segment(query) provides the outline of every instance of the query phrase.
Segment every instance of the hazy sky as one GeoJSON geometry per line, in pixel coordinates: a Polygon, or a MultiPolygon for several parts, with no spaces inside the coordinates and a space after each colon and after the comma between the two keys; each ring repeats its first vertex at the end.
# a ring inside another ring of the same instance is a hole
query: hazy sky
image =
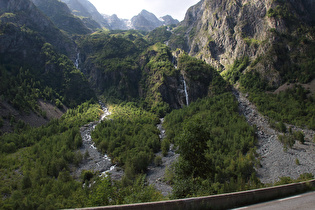
{"type": "Polygon", "coordinates": [[[155,14],[158,18],[166,15],[171,15],[172,17],[181,21],[183,20],[186,12],[189,7],[199,2],[201,0],[89,0],[97,9],[100,13],[109,15],[116,14],[121,18],[129,19],[138,14],[144,9],[150,12],[155,14]]]}

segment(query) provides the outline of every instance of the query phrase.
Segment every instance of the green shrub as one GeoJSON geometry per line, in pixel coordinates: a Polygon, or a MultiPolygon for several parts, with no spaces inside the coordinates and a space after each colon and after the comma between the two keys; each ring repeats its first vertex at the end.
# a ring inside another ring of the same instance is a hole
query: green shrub
{"type": "Polygon", "coordinates": [[[298,181],[302,182],[300,181],[306,181],[314,179],[314,175],[311,173],[303,173],[305,174],[301,174],[297,180],[298,181]]]}
{"type": "Polygon", "coordinates": [[[156,156],[154,160],[154,164],[157,166],[161,166],[163,164],[162,159],[163,158],[159,155],[157,156],[156,156]]]}
{"type": "Polygon", "coordinates": [[[83,171],[81,175],[82,179],[82,183],[85,183],[87,180],[88,182],[94,177],[94,173],[91,171],[83,171]]]}
{"type": "Polygon", "coordinates": [[[289,148],[292,148],[295,142],[294,137],[292,135],[288,135],[284,134],[286,135],[278,135],[278,137],[279,141],[283,143],[285,149],[286,149],[288,145],[289,148]]]}
{"type": "Polygon", "coordinates": [[[275,186],[289,184],[294,182],[294,180],[293,180],[289,177],[280,177],[280,180],[278,181],[274,184],[275,186]]]}
{"type": "Polygon", "coordinates": [[[284,133],[288,132],[287,131],[286,125],[282,122],[280,122],[276,124],[276,129],[281,132],[284,133]]]}
{"type": "Polygon", "coordinates": [[[162,140],[161,147],[163,156],[167,156],[169,151],[170,146],[170,142],[169,139],[165,138],[162,140]]]}
{"type": "Polygon", "coordinates": [[[305,140],[304,135],[302,131],[296,131],[298,132],[294,132],[294,134],[293,134],[296,139],[297,140],[302,144],[306,143],[305,142],[305,140]]]}
{"type": "Polygon", "coordinates": [[[2,117],[0,117],[0,128],[2,128],[4,124],[4,119],[3,121],[2,117]]]}

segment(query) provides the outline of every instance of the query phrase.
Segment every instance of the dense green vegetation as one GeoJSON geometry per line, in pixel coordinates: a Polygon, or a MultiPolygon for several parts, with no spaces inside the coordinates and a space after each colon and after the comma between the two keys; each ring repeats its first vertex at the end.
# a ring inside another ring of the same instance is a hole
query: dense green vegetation
{"type": "Polygon", "coordinates": [[[146,90],[145,96],[144,94],[146,106],[151,107],[151,111],[155,112],[161,116],[165,115],[170,109],[170,104],[168,100],[166,103],[166,97],[161,94],[162,88],[166,88],[168,85],[167,78],[173,78],[176,82],[176,78],[179,74],[179,71],[177,71],[172,63],[172,55],[169,49],[165,44],[158,43],[148,48],[143,57],[147,62],[143,69],[142,73],[143,77],[140,83],[141,89],[146,90]]]}
{"type": "Polygon", "coordinates": [[[46,84],[51,87],[62,96],[62,102],[70,107],[74,107],[92,98],[95,99],[95,95],[89,85],[87,80],[81,71],[75,68],[73,64],[67,56],[56,53],[51,45],[46,43],[43,47],[41,52],[46,62],[45,67],[47,70],[41,77],[46,84]]]}
{"type": "MultiPolygon", "coordinates": [[[[283,129],[277,127],[277,123],[273,121],[292,124],[300,126],[306,126],[311,129],[315,129],[314,122],[314,106],[315,108],[314,96],[309,91],[304,89],[301,85],[294,85],[276,94],[267,91],[275,91],[274,87],[271,87],[267,80],[263,79],[260,73],[255,70],[255,65],[262,60],[267,58],[259,58],[256,60],[251,62],[247,56],[241,59],[237,59],[229,69],[222,73],[223,77],[232,84],[240,84],[242,90],[250,93],[249,96],[250,100],[255,103],[259,110],[263,114],[271,118],[271,123],[276,125],[274,127],[284,133],[283,129]],[[245,73],[243,72],[247,68],[252,69],[245,73]]],[[[295,55],[306,62],[298,66],[294,65],[284,69],[283,65],[279,71],[284,81],[288,81],[305,83],[312,81],[315,77],[314,73],[315,73],[314,69],[311,65],[313,59],[308,55],[295,55]]],[[[308,52],[312,55],[315,51],[310,47],[308,52]]],[[[284,52],[277,54],[278,56],[286,56],[284,52]]],[[[276,46],[273,47],[276,49],[281,49],[276,46]]]]}
{"type": "MultiPolygon", "coordinates": [[[[37,105],[38,99],[45,99],[55,104],[57,101],[59,106],[61,106],[61,102],[69,107],[74,107],[94,97],[95,96],[83,74],[75,68],[72,61],[65,55],[72,47],[72,41],[56,28],[44,17],[35,19],[28,14],[32,11],[28,11],[21,13],[5,13],[1,10],[0,32],[2,49],[0,55],[0,64],[1,78],[0,95],[2,100],[6,100],[21,112],[29,113],[29,111],[39,112],[37,105]]],[[[39,14],[38,9],[31,12],[39,14]]]]}
{"type": "Polygon", "coordinates": [[[41,98],[46,100],[50,100],[59,99],[56,93],[52,89],[47,87],[44,89],[39,81],[34,81],[34,77],[29,70],[25,70],[21,67],[18,72],[12,74],[11,71],[6,70],[3,66],[1,69],[1,75],[2,81],[0,85],[0,92],[1,96],[10,102],[13,106],[19,110],[27,112],[31,110],[36,111],[38,106],[37,99],[41,98]]]}
{"type": "Polygon", "coordinates": [[[6,134],[0,137],[1,146],[0,161],[1,180],[0,185],[2,199],[0,200],[0,209],[51,209],[78,206],[83,206],[81,198],[84,194],[81,184],[73,179],[70,174],[70,166],[79,164],[82,159],[81,153],[76,151],[82,143],[79,127],[88,122],[97,119],[100,114],[99,106],[87,103],[81,105],[75,110],[70,109],[60,120],[53,120],[46,126],[38,128],[31,128],[19,134],[6,134]]]}
{"type": "Polygon", "coordinates": [[[248,67],[249,63],[249,57],[243,57],[243,58],[235,60],[233,65],[228,69],[224,72],[222,74],[223,77],[232,84],[235,84],[240,78],[244,70],[248,67]]]}
{"type": "Polygon", "coordinates": [[[100,150],[112,157],[114,163],[117,163],[125,168],[125,178],[129,180],[133,180],[136,174],[143,173],[146,171],[147,167],[152,161],[154,157],[154,154],[160,150],[160,145],[159,132],[156,127],[156,125],[159,121],[158,116],[135,106],[134,104],[128,103],[124,105],[115,106],[113,110],[113,115],[111,115],[112,120],[105,120],[96,128],[92,135],[92,137],[100,150]]]}
{"type": "Polygon", "coordinates": [[[233,97],[229,92],[224,94],[199,100],[188,107],[181,110],[176,110],[166,116],[164,125],[166,129],[167,138],[175,143],[179,148],[180,157],[174,168],[174,176],[171,181],[174,183],[173,188],[173,196],[176,198],[214,194],[260,187],[261,185],[255,174],[254,166],[256,162],[254,145],[256,140],[253,128],[248,125],[244,117],[240,116],[238,112],[238,106],[233,97]]]}
{"type": "MultiPolygon", "coordinates": [[[[271,125],[284,134],[278,136],[286,147],[291,147],[296,139],[303,144],[305,140],[302,132],[294,132],[284,123],[290,123],[315,129],[315,100],[300,84],[276,94],[266,92],[274,89],[255,68],[259,62],[268,62],[277,56],[277,62],[271,63],[283,82],[306,83],[315,78],[315,46],[311,36],[315,29],[302,25],[288,27],[293,33],[281,33],[274,29],[270,29],[270,36],[277,39],[265,55],[252,61],[246,56],[237,59],[231,67],[222,73],[223,79],[216,70],[205,62],[189,56],[183,50],[177,49],[174,57],[165,42],[170,41],[171,47],[187,49],[187,37],[192,40],[197,32],[195,27],[185,33],[190,23],[195,22],[193,16],[187,16],[189,23],[175,28],[163,26],[147,34],[133,30],[125,31],[100,30],[92,34],[72,37],[76,43],[66,35],[85,34],[90,31],[79,19],[62,10],[66,4],[51,0],[47,0],[49,4],[41,3],[41,9],[51,18],[52,22],[39,14],[37,10],[9,13],[0,12],[0,42],[2,46],[0,56],[0,97],[22,113],[34,112],[45,116],[38,107],[38,100],[45,100],[61,108],[65,105],[70,108],[62,118],[53,120],[46,126],[31,128],[11,115],[0,117],[0,129],[4,123],[3,117],[15,125],[15,132],[0,136],[0,209],[53,209],[111,205],[154,201],[166,199],[152,187],[147,185],[145,172],[153,161],[158,167],[162,162],[162,157],[154,154],[162,150],[162,155],[166,156],[172,142],[180,155],[178,161],[166,171],[165,179],[173,186],[172,198],[181,198],[222,193],[257,188],[263,186],[256,176],[254,167],[259,167],[255,152],[255,128],[249,126],[244,117],[239,115],[237,102],[229,91],[229,84],[239,84],[242,90],[248,92],[250,100],[254,102],[263,114],[269,116],[271,125]],[[99,172],[85,171],[75,180],[71,173],[89,155],[82,155],[78,149],[83,145],[79,127],[100,117],[101,109],[95,102],[96,96],[90,86],[94,88],[97,95],[112,104],[110,118],[100,123],[92,133],[92,137],[100,151],[110,156],[113,162],[124,170],[124,177],[119,181],[106,177],[99,177],[99,172]],[[164,115],[167,138],[161,142],[156,125],[164,115]],[[80,71],[74,67],[72,59],[80,51],[80,71]],[[190,105],[185,107],[184,80],[187,87],[190,105]]],[[[277,0],[267,14],[268,18],[283,19],[289,24],[296,18],[284,0],[277,0]]],[[[294,182],[289,177],[283,177],[277,184],[294,182]]],[[[303,174],[298,180],[312,179],[312,174],[303,174]]],[[[246,44],[256,44],[257,40],[244,38],[246,44]]]]}
{"type": "MultiPolygon", "coordinates": [[[[255,103],[261,113],[271,118],[272,121],[277,121],[283,123],[287,123],[297,125],[302,127],[306,126],[311,129],[315,128],[314,114],[315,112],[315,105],[314,96],[310,94],[310,92],[306,90],[300,85],[295,85],[284,90],[276,94],[265,91],[273,89],[269,86],[267,81],[262,79],[259,73],[255,71],[253,71],[240,76],[239,82],[243,90],[249,92],[249,97],[251,101],[255,103]]],[[[286,130],[279,128],[278,130],[282,132],[286,132],[286,130]]]]}
{"type": "Polygon", "coordinates": [[[202,97],[220,94],[228,90],[229,88],[228,83],[221,77],[216,69],[203,61],[190,56],[184,53],[179,56],[178,63],[178,68],[183,72],[188,84],[192,89],[188,91],[190,96],[190,101],[194,101],[202,97]]]}
{"type": "MultiPolygon", "coordinates": [[[[81,68],[90,71],[93,67],[97,72],[99,79],[103,78],[101,82],[95,84],[95,81],[90,81],[95,88],[97,93],[106,97],[107,101],[118,103],[125,101],[135,101],[138,97],[138,84],[141,77],[141,70],[138,63],[139,59],[138,57],[143,50],[148,46],[146,41],[143,39],[144,35],[139,32],[130,30],[131,31],[99,31],[85,37],[81,40],[79,42],[80,49],[82,56],[86,58],[85,63],[81,68]]],[[[93,77],[96,75],[91,75],[90,72],[86,72],[88,77],[93,77]]]]}
{"type": "Polygon", "coordinates": [[[254,102],[257,106],[260,112],[274,120],[280,122],[292,124],[304,127],[305,126],[311,129],[315,129],[315,104],[314,100],[312,96],[307,96],[308,92],[301,86],[295,86],[294,88],[286,90],[277,94],[263,93],[264,92],[250,94],[250,100],[254,102]]]}
{"type": "Polygon", "coordinates": [[[187,41],[187,39],[185,35],[185,31],[186,31],[188,27],[186,26],[180,25],[174,29],[169,41],[170,41],[171,46],[169,46],[173,49],[174,47],[175,49],[178,48],[185,50],[188,48],[187,41]]]}
{"type": "Polygon", "coordinates": [[[285,1],[279,0],[274,1],[278,4],[275,8],[271,8],[267,11],[267,15],[270,19],[271,17],[276,18],[280,18],[284,19],[288,21],[293,21],[293,20],[295,17],[292,12],[291,12],[289,7],[286,3],[285,1]]]}
{"type": "Polygon", "coordinates": [[[37,100],[42,99],[49,101],[58,106],[61,107],[61,102],[67,106],[74,107],[87,100],[91,99],[94,95],[82,73],[74,67],[71,61],[66,56],[58,54],[55,52],[50,44],[47,43],[43,46],[41,54],[45,57],[47,69],[54,69],[53,71],[37,72],[35,68],[25,69],[16,65],[0,65],[1,77],[3,82],[0,85],[0,95],[17,109],[28,113],[30,111],[39,111],[37,100]]]}
{"type": "Polygon", "coordinates": [[[148,33],[150,34],[147,35],[147,39],[149,43],[154,44],[159,42],[163,43],[169,40],[169,39],[172,34],[173,33],[169,30],[172,30],[173,27],[169,26],[161,26],[163,27],[159,27],[148,33]]]}
{"type": "Polygon", "coordinates": [[[101,179],[97,179],[96,183],[90,192],[89,196],[89,200],[86,206],[98,206],[115,205],[122,204],[141,203],[148,202],[159,201],[164,199],[161,193],[157,192],[153,186],[147,186],[145,179],[145,175],[138,175],[135,179],[131,184],[126,185],[125,182],[119,181],[112,182],[109,178],[101,179]]]}
{"type": "MultiPolygon", "coordinates": [[[[54,209],[131,203],[161,200],[164,197],[151,186],[147,186],[143,175],[136,173],[145,171],[146,166],[140,164],[146,164],[152,159],[153,151],[159,150],[159,139],[154,124],[157,120],[156,116],[131,106],[120,106],[115,108],[114,121],[105,122],[96,130],[95,135],[108,123],[117,124],[118,129],[103,130],[103,132],[109,131],[120,135],[121,129],[124,125],[126,129],[121,136],[126,137],[126,141],[121,143],[121,147],[115,146],[112,155],[119,155],[114,159],[126,164],[126,178],[121,181],[112,182],[109,178],[101,178],[96,175],[98,174],[83,172],[80,180],[74,180],[71,174],[72,168],[78,166],[85,157],[77,150],[82,143],[79,127],[89,122],[98,119],[101,111],[98,105],[88,103],[84,103],[76,109],[71,109],[59,120],[53,120],[46,126],[38,128],[31,128],[19,134],[8,134],[1,136],[0,171],[0,192],[2,197],[0,204],[0,209],[54,209]],[[135,129],[129,121],[140,124],[135,129]],[[132,132],[140,133],[130,138],[132,132]],[[122,120],[129,115],[127,121],[122,120]],[[87,183],[84,188],[82,183],[87,183]],[[151,141],[146,140],[151,137],[151,141]],[[88,187],[89,183],[93,186],[88,187]]],[[[116,137],[114,144],[118,144],[116,137]]]]}
{"type": "Polygon", "coordinates": [[[314,65],[315,61],[315,47],[314,40],[311,38],[314,33],[314,28],[310,28],[303,25],[297,25],[292,33],[280,33],[275,30],[274,35],[280,40],[274,44],[270,50],[265,58],[267,60],[275,56],[279,56],[279,61],[274,65],[279,72],[283,82],[289,82],[293,83],[298,82],[304,84],[312,81],[315,77],[315,69],[314,65]],[[288,47],[293,51],[288,52],[288,47]]]}
{"type": "Polygon", "coordinates": [[[0,62],[1,76],[3,82],[0,87],[0,93],[2,97],[9,100],[9,102],[21,111],[37,110],[37,99],[46,99],[53,102],[58,99],[68,106],[73,107],[93,97],[94,95],[82,73],[76,69],[70,59],[64,55],[59,53],[51,44],[45,43],[43,38],[30,29],[24,26],[20,27],[13,24],[0,24],[2,37],[6,40],[10,35],[19,37],[18,39],[23,41],[17,44],[25,45],[26,53],[28,52],[29,59],[26,59],[22,52],[5,52],[0,54],[0,62]]]}

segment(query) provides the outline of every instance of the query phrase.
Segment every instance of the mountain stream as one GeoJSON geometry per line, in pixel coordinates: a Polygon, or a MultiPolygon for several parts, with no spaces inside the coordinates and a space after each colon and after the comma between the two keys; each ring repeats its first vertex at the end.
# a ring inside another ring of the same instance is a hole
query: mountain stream
{"type": "Polygon", "coordinates": [[[121,178],[124,175],[121,169],[112,164],[111,160],[106,154],[104,155],[96,148],[95,144],[92,139],[91,134],[95,127],[104,120],[108,118],[111,113],[109,112],[107,107],[101,102],[98,103],[102,106],[103,113],[99,121],[92,122],[81,127],[80,131],[82,139],[82,145],[80,151],[83,157],[83,162],[75,169],[74,176],[77,178],[79,178],[83,170],[88,170],[96,172],[100,172],[100,176],[105,176],[109,173],[111,174],[111,178],[116,180],[121,178]]]}

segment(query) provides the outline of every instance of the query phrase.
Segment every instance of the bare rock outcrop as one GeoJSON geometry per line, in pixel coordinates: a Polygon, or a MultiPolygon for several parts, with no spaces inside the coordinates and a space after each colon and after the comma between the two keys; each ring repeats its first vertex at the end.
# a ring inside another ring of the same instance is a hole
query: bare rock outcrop
{"type": "Polygon", "coordinates": [[[290,45],[289,41],[282,37],[283,34],[294,37],[298,40],[298,36],[295,30],[300,27],[305,26],[311,26],[314,20],[314,1],[310,0],[297,1],[297,0],[286,1],[258,0],[251,1],[247,0],[203,0],[188,10],[184,20],[175,30],[169,41],[169,46],[174,49],[181,48],[188,52],[192,56],[205,60],[209,64],[223,71],[229,69],[236,59],[244,57],[249,57],[252,62],[256,61],[255,66],[255,70],[261,74],[262,78],[267,80],[271,86],[277,87],[281,85],[283,79],[279,70],[285,65],[289,66],[301,62],[293,59],[295,52],[303,51],[303,44],[294,49],[290,45]],[[282,57],[285,55],[287,60],[282,57]]]}

